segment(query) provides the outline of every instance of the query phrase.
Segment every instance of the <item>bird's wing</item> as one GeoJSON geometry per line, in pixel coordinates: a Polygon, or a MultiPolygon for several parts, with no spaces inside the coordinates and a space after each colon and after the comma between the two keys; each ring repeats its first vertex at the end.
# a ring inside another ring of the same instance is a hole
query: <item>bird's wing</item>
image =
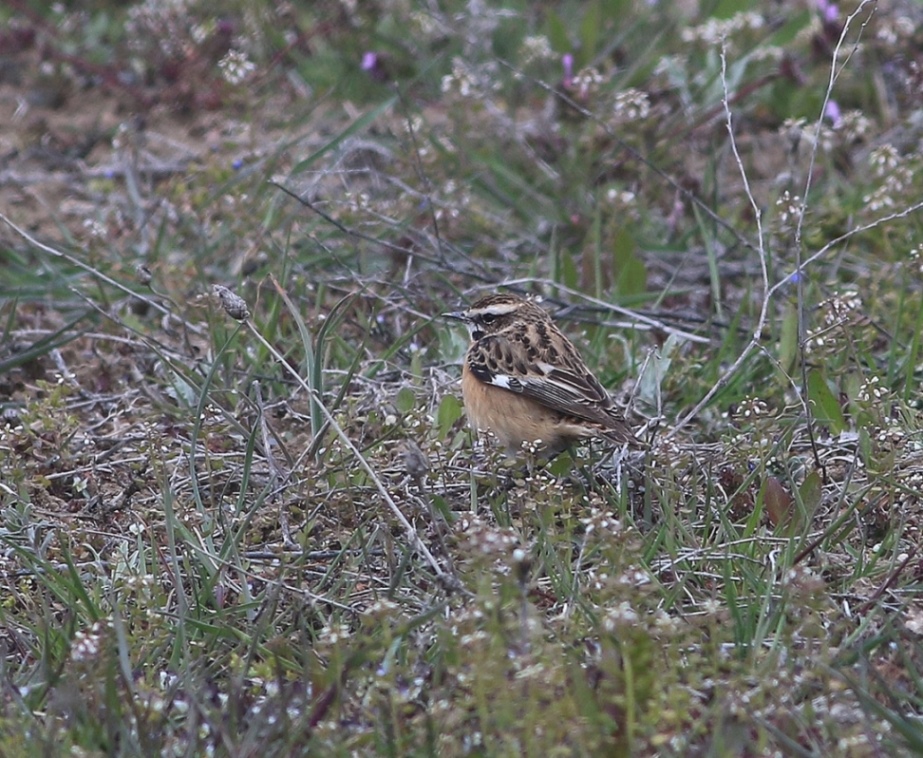
{"type": "Polygon", "coordinates": [[[622,432],[627,426],[607,392],[576,355],[563,355],[559,365],[536,360],[529,361],[504,335],[491,335],[480,339],[468,355],[469,369],[475,377],[484,382],[530,398],[555,411],[601,425],[605,428],[622,432]]]}

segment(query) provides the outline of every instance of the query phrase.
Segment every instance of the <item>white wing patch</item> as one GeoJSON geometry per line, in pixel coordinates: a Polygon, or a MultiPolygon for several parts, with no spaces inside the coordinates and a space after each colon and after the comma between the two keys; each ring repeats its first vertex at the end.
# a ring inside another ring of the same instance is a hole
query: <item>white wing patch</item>
{"type": "Polygon", "coordinates": [[[511,389],[511,376],[504,374],[493,374],[490,379],[490,385],[497,386],[509,390],[511,389]]]}

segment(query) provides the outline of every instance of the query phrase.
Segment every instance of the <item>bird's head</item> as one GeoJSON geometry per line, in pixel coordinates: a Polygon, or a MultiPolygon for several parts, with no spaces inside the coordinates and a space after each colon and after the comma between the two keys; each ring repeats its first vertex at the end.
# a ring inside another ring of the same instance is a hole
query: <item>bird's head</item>
{"type": "Polygon", "coordinates": [[[461,321],[466,325],[473,340],[478,340],[487,335],[499,333],[520,322],[537,319],[548,320],[548,314],[534,302],[512,294],[502,293],[482,297],[465,310],[441,314],[446,318],[461,321]]]}

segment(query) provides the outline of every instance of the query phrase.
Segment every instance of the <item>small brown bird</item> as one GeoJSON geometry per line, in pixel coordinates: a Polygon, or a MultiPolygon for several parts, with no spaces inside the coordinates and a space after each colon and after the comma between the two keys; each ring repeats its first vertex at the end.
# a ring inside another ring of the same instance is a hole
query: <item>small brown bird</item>
{"type": "Polygon", "coordinates": [[[464,360],[462,375],[462,391],[469,422],[475,430],[490,430],[510,454],[519,451],[524,443],[535,443],[543,454],[553,457],[578,439],[600,437],[619,444],[642,445],[607,392],[586,365],[571,342],[555,325],[547,312],[534,302],[511,294],[495,294],[481,298],[465,311],[445,313],[444,317],[461,321],[467,326],[472,340],[464,360]]]}

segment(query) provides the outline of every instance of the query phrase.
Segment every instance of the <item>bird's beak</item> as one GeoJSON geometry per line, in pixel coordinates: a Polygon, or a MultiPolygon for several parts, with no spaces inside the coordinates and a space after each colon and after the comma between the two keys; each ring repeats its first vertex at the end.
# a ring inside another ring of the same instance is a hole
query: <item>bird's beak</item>
{"type": "Polygon", "coordinates": [[[468,319],[464,311],[457,311],[455,312],[450,312],[442,313],[441,316],[446,319],[456,320],[466,322],[468,319]]]}

